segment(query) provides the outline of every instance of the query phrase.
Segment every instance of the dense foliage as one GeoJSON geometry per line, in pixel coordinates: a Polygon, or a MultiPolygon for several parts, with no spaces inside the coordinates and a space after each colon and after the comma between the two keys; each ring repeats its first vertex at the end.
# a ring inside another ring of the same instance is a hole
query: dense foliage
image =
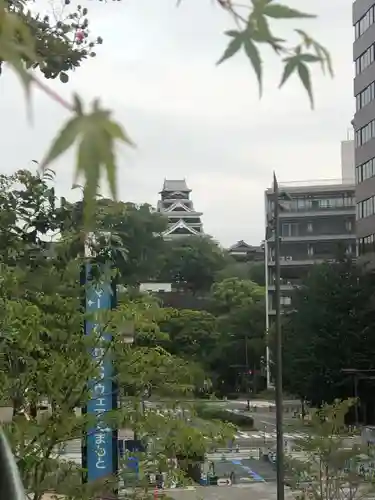
{"type": "MultiPolygon", "coordinates": [[[[111,312],[100,312],[94,320],[101,327],[89,335],[82,335],[84,319],[94,319],[82,310],[81,268],[84,262],[82,234],[83,214],[79,217],[65,200],[56,200],[51,175],[43,178],[26,171],[21,171],[13,176],[2,178],[4,188],[0,192],[0,235],[8,240],[0,252],[0,328],[1,334],[0,400],[13,408],[13,420],[7,431],[25,485],[34,500],[40,500],[45,491],[52,489],[79,500],[91,498],[93,485],[81,485],[81,471],[79,465],[62,462],[62,444],[73,438],[79,439],[87,428],[93,425],[93,415],[78,416],[76,410],[85,406],[92,392],[86,381],[97,377],[100,360],[92,358],[92,348],[100,352],[103,359],[111,352],[115,362],[121,407],[102,417],[108,427],[133,429],[139,436],[158,437],[157,458],[146,466],[154,472],[171,458],[201,456],[207,444],[229,438],[233,429],[216,425],[210,428],[197,426],[194,421],[183,418],[165,403],[163,408],[170,412],[170,419],[159,416],[157,408],[140,405],[145,397],[170,398],[172,406],[175,399],[191,395],[196,388],[204,384],[204,373],[182,352],[172,353],[159,345],[161,340],[168,338],[157,326],[164,312],[152,298],[120,294],[118,307],[111,312]],[[135,331],[135,346],[123,342],[130,324],[135,331]],[[102,338],[100,331],[111,331],[111,341],[102,338]],[[45,405],[49,410],[41,415],[39,408],[45,405]],[[72,225],[72,212],[77,216],[72,225]]],[[[97,272],[94,279],[108,279],[108,274],[102,274],[103,257],[115,259],[123,245],[121,230],[113,233],[115,241],[110,240],[91,261],[97,272]]],[[[99,490],[108,492],[114,481],[94,485],[99,490]]],[[[177,469],[170,472],[170,479],[184,475],[177,469]]]]}
{"type": "MultiPolygon", "coordinates": [[[[287,390],[318,405],[324,402],[333,402],[335,398],[344,398],[353,395],[353,381],[341,370],[353,368],[360,370],[374,369],[375,342],[373,302],[373,275],[349,260],[344,260],[335,264],[323,264],[314,267],[302,287],[295,293],[295,311],[287,316],[283,326],[284,340],[284,382],[287,390]]],[[[370,394],[369,381],[362,380],[360,389],[364,398],[370,394]]]]}
{"type": "Polygon", "coordinates": [[[287,452],[286,461],[286,467],[287,483],[294,489],[295,497],[299,500],[315,499],[320,500],[356,500],[373,498],[374,489],[373,478],[373,463],[374,451],[373,446],[358,442],[348,441],[349,430],[345,423],[347,413],[353,405],[354,400],[335,401],[332,405],[325,405],[317,411],[310,412],[310,431],[305,438],[299,439],[292,445],[294,449],[287,452]]]}
{"type": "Polygon", "coordinates": [[[173,241],[166,242],[162,264],[159,272],[158,277],[161,282],[169,282],[177,285],[182,289],[189,290],[193,293],[200,293],[208,292],[214,281],[216,273],[223,268],[228,261],[228,257],[216,242],[207,237],[194,236],[190,236],[173,241]]]}

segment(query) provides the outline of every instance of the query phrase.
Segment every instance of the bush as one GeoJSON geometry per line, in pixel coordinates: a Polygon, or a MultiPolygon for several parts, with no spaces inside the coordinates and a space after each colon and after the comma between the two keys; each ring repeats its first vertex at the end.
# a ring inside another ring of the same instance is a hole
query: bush
{"type": "Polygon", "coordinates": [[[207,420],[220,420],[224,422],[228,422],[239,427],[253,428],[254,420],[250,415],[245,415],[232,412],[226,410],[221,408],[215,408],[214,406],[204,405],[198,405],[196,409],[198,417],[207,420]]]}

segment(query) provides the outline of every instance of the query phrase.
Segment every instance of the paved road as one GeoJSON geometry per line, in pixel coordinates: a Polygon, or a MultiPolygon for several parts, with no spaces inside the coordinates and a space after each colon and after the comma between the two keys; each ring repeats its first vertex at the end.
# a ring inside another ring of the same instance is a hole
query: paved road
{"type": "MultiPolygon", "coordinates": [[[[277,496],[276,487],[274,483],[265,483],[254,483],[250,485],[238,485],[227,487],[219,487],[215,486],[211,487],[197,487],[195,491],[172,491],[168,493],[171,498],[175,500],[196,500],[200,499],[207,500],[234,500],[276,500],[277,496]]],[[[289,500],[293,499],[293,495],[289,489],[285,489],[285,499],[289,500]]]]}

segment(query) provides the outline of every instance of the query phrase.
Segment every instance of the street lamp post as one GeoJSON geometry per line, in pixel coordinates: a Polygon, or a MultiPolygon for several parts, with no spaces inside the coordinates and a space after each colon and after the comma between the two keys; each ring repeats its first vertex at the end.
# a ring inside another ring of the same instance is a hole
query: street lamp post
{"type": "Polygon", "coordinates": [[[246,333],[245,340],[245,355],[246,375],[246,379],[245,377],[246,382],[246,386],[247,406],[247,411],[250,411],[250,382],[249,378],[250,376],[249,369],[248,350],[248,337],[246,333]]]}
{"type": "Polygon", "coordinates": [[[274,198],[275,252],[275,281],[276,335],[276,375],[275,379],[276,393],[275,401],[276,405],[276,410],[277,454],[276,469],[277,467],[277,500],[284,500],[284,453],[283,430],[283,400],[282,377],[282,346],[281,323],[280,284],[280,235],[279,212],[280,208],[279,203],[279,189],[276,175],[274,174],[273,184],[274,198]]]}

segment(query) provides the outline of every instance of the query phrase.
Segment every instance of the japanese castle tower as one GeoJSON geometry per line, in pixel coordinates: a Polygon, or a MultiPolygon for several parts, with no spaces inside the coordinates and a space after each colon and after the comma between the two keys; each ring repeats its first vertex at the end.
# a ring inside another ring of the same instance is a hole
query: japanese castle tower
{"type": "Polygon", "coordinates": [[[204,234],[201,219],[202,213],[194,210],[193,202],[189,199],[191,191],[187,186],[185,179],[181,180],[164,180],[162,191],[160,193],[161,198],[158,202],[157,211],[168,217],[168,229],[162,234],[166,239],[170,239],[181,236],[196,235],[204,234]]]}

